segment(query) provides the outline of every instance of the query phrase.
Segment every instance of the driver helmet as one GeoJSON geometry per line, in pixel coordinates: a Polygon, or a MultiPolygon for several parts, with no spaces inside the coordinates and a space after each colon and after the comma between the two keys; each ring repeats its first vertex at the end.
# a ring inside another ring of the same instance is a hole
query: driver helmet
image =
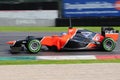
{"type": "Polygon", "coordinates": [[[67,33],[66,32],[62,32],[61,35],[66,35],[67,33]]]}

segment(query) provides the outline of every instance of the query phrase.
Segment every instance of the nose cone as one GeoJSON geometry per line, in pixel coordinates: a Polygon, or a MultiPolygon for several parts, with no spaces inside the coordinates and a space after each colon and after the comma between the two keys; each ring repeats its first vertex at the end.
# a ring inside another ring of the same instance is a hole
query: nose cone
{"type": "Polygon", "coordinates": [[[12,41],[5,42],[7,43],[5,44],[13,45],[17,42],[14,40],[12,41]]]}

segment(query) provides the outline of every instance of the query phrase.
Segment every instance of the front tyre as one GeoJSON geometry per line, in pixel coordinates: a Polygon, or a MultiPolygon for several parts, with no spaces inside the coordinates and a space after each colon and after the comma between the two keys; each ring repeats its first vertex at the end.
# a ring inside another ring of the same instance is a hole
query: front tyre
{"type": "Polygon", "coordinates": [[[40,51],[41,47],[40,41],[35,39],[28,41],[27,48],[30,53],[38,53],[40,51]]]}
{"type": "Polygon", "coordinates": [[[109,52],[113,50],[114,50],[114,49],[116,45],[113,39],[109,38],[105,38],[102,43],[102,46],[104,50],[109,52]]]}

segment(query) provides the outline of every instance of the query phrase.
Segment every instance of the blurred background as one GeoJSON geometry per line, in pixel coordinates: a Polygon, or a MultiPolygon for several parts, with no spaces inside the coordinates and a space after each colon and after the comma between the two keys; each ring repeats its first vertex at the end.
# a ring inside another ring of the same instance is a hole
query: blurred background
{"type": "Polygon", "coordinates": [[[73,27],[74,26],[119,26],[120,24],[120,0],[82,0],[0,0],[0,25],[3,26],[57,26],[69,26],[69,20],[71,19],[73,27]]]}

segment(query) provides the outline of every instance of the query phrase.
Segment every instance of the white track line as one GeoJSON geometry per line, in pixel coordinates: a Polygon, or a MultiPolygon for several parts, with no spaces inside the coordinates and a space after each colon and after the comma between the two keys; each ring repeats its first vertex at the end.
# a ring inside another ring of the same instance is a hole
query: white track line
{"type": "Polygon", "coordinates": [[[71,56],[67,55],[65,56],[36,56],[36,59],[39,60],[78,60],[76,59],[83,60],[95,60],[96,58],[96,56],[92,55],[85,55],[77,56],[79,55],[71,56]]]}

